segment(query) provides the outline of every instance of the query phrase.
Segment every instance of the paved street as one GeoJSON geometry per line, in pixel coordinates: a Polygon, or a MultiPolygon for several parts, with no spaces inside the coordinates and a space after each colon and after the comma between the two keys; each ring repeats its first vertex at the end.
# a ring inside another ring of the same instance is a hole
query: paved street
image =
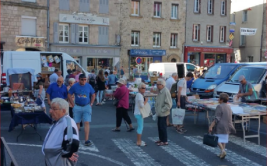
{"type": "MultiPolygon", "coordinates": [[[[94,145],[90,147],[80,146],[78,166],[111,166],[115,165],[124,166],[142,166],[140,165],[149,166],[170,166],[185,165],[189,166],[226,165],[228,166],[233,165],[252,166],[261,165],[266,165],[266,124],[261,123],[261,145],[257,146],[257,139],[250,139],[244,145],[241,138],[242,132],[239,131],[236,135],[230,137],[230,143],[227,144],[227,154],[226,159],[221,160],[216,156],[219,152],[219,148],[211,148],[202,144],[202,135],[206,133],[208,128],[204,118],[204,113],[200,114],[198,125],[193,125],[193,116],[185,116],[185,126],[188,132],[183,135],[177,133],[172,127],[168,128],[168,132],[169,146],[157,147],[154,142],[157,138],[157,127],[155,122],[150,118],[146,119],[142,139],[149,145],[146,147],[138,147],[135,145],[136,135],[135,131],[128,133],[124,123],[122,123],[121,132],[112,132],[111,130],[115,125],[115,109],[110,101],[102,106],[93,106],[93,113],[91,126],[90,139],[93,141],[94,145]]],[[[38,135],[34,134],[25,134],[20,137],[18,142],[16,142],[16,137],[20,132],[20,126],[16,127],[12,132],[8,132],[8,127],[11,119],[10,112],[1,112],[1,137],[5,138],[20,166],[44,166],[44,159],[41,150],[42,141],[40,141],[38,135]]],[[[38,126],[38,131],[44,139],[49,127],[49,125],[42,124],[38,126]]],[[[252,121],[251,129],[250,133],[255,133],[251,130],[256,130],[256,121],[252,121]]],[[[133,114],[129,110],[129,113],[135,127],[137,127],[133,114]]],[[[84,134],[83,127],[79,138],[84,142],[84,134]]],[[[27,127],[24,133],[31,133],[34,129],[27,127]]]]}

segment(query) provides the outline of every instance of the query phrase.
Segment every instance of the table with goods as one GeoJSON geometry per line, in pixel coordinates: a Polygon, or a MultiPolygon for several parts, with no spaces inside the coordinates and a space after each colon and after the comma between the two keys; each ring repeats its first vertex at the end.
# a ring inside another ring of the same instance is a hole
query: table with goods
{"type": "MultiPolygon", "coordinates": [[[[266,115],[267,113],[266,106],[260,104],[252,103],[233,102],[229,102],[227,103],[231,108],[234,116],[233,121],[234,127],[236,123],[241,123],[243,133],[243,137],[244,143],[246,138],[258,138],[258,144],[260,144],[260,126],[261,116],[266,115]],[[252,119],[256,119],[258,122],[258,127],[256,131],[256,134],[252,135],[246,135],[246,129],[249,130],[249,126],[251,118],[252,119]]],[[[194,105],[195,109],[200,108],[201,108],[206,111],[206,117],[208,121],[209,125],[212,122],[210,118],[214,118],[215,111],[217,106],[219,105],[218,100],[217,98],[213,98],[209,99],[189,99],[190,103],[190,105],[194,105]]]]}

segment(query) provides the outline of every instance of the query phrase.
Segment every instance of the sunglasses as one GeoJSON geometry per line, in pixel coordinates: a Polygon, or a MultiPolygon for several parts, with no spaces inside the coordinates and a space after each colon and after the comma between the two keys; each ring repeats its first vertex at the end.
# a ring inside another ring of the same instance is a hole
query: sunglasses
{"type": "Polygon", "coordinates": [[[141,89],[147,89],[143,87],[142,87],[141,89]]]}
{"type": "Polygon", "coordinates": [[[86,81],[86,79],[79,79],[82,81],[86,81]]]}
{"type": "Polygon", "coordinates": [[[161,85],[163,84],[157,84],[157,86],[161,85]]]}

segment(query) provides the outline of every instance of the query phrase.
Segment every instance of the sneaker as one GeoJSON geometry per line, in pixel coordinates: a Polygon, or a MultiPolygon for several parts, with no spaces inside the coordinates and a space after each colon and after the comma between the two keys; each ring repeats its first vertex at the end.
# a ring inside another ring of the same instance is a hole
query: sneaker
{"type": "Polygon", "coordinates": [[[105,100],[107,99],[103,99],[103,102],[107,101],[105,100]]]}
{"type": "Polygon", "coordinates": [[[88,140],[86,141],[85,142],[85,146],[91,146],[92,144],[93,143],[89,140],[88,140]]]}
{"type": "Polygon", "coordinates": [[[102,100],[101,104],[105,104],[104,100],[103,102],[102,100]]]}
{"type": "Polygon", "coordinates": [[[183,130],[179,129],[176,129],[176,131],[180,134],[184,134],[183,130]]]}

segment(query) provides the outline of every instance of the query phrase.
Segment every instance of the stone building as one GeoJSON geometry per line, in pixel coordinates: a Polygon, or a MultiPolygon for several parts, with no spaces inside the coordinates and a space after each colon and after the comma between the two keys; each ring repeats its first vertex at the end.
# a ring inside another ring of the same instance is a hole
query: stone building
{"type": "Polygon", "coordinates": [[[231,0],[188,0],[187,3],[187,7],[186,14],[187,12],[186,21],[186,42],[184,48],[184,61],[196,64],[202,66],[210,66],[215,63],[230,62],[232,52],[233,52],[229,38],[230,25],[229,27],[230,19],[230,12],[231,0]]]}
{"type": "Polygon", "coordinates": [[[50,0],[50,13],[49,44],[51,52],[64,52],[75,58],[77,62],[79,62],[83,68],[90,72],[93,69],[97,70],[108,67],[112,68],[119,62],[120,54],[120,48],[119,27],[118,12],[117,0],[50,0]]]}
{"type": "Polygon", "coordinates": [[[47,34],[47,4],[45,0],[1,0],[1,47],[3,47],[3,50],[16,50],[20,51],[31,50],[46,50],[45,42],[47,34]]]}
{"type": "Polygon", "coordinates": [[[147,0],[117,0],[117,4],[120,12],[119,17],[120,24],[119,28],[121,37],[121,64],[124,68],[126,75],[132,74],[132,67],[137,66],[143,79],[147,79],[149,64],[155,62],[179,62],[183,61],[183,46],[185,39],[184,35],[185,33],[185,15],[186,7],[185,5],[186,1],[182,0],[170,0],[172,1],[160,0],[155,1],[147,0]],[[141,57],[137,59],[140,65],[136,64],[137,57],[141,57]]]}

